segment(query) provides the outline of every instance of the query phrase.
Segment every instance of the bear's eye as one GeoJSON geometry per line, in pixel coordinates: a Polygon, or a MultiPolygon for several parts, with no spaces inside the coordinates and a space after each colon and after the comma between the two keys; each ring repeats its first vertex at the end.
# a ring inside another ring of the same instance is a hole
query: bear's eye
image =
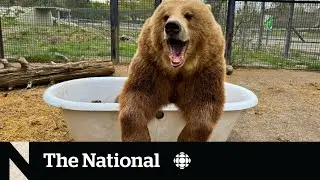
{"type": "Polygon", "coordinates": [[[163,21],[167,21],[169,18],[168,14],[167,16],[166,14],[163,19],[165,20],[163,21]]]}
{"type": "Polygon", "coordinates": [[[187,12],[184,16],[187,20],[192,20],[190,19],[194,16],[192,14],[188,13],[187,12]]]}

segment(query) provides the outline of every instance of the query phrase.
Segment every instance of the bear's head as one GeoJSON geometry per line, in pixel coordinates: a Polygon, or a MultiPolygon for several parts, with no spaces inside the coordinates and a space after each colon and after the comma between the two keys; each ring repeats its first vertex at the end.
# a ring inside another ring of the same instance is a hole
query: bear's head
{"type": "Polygon", "coordinates": [[[178,69],[182,67],[185,69],[189,70],[201,63],[198,62],[208,60],[210,56],[221,56],[224,52],[224,41],[220,25],[216,23],[216,22],[210,8],[199,0],[164,0],[158,7],[153,14],[150,20],[151,40],[154,51],[161,52],[162,60],[164,62],[165,66],[171,69],[178,69]]]}

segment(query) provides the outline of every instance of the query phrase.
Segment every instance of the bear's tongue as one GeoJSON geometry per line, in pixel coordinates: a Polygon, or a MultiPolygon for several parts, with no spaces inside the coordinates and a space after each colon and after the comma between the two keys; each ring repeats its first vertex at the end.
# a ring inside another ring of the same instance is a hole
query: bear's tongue
{"type": "Polygon", "coordinates": [[[171,60],[173,64],[180,64],[182,60],[182,58],[183,46],[180,44],[172,44],[171,47],[171,60]]]}
{"type": "Polygon", "coordinates": [[[172,45],[172,48],[173,52],[176,56],[180,56],[182,52],[183,48],[184,47],[180,44],[176,44],[172,45]]]}

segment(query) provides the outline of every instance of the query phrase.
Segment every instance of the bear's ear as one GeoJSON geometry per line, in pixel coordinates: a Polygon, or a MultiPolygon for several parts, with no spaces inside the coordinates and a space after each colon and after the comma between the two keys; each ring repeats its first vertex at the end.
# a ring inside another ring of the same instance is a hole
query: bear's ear
{"type": "MultiPolygon", "coordinates": [[[[173,1],[177,1],[175,0],[162,0],[162,2],[173,1]]],[[[182,0],[180,0],[180,1],[181,1],[182,0]]]]}
{"type": "Polygon", "coordinates": [[[210,11],[212,9],[210,4],[206,4],[206,5],[209,9],[210,11]]]}
{"type": "MultiPolygon", "coordinates": [[[[162,2],[167,2],[167,1],[188,1],[188,0],[162,0],[162,2]]],[[[200,2],[204,2],[203,0],[193,0],[193,1],[200,1],[200,2]]],[[[190,0],[189,0],[190,1],[190,0]]]]}

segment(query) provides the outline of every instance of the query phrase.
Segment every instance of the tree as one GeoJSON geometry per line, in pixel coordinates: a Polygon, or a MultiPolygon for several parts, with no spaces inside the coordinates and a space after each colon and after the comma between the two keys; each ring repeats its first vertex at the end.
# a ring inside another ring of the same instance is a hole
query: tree
{"type": "Polygon", "coordinates": [[[65,0],[65,7],[70,8],[87,8],[89,4],[89,1],[87,0],[65,0]]]}
{"type": "Polygon", "coordinates": [[[56,1],[54,0],[21,0],[17,1],[14,1],[14,5],[22,6],[26,7],[35,6],[54,6],[56,5],[56,1]]]}
{"type": "MultiPolygon", "coordinates": [[[[123,11],[127,12],[131,12],[130,13],[126,13],[126,15],[123,15],[128,17],[120,17],[123,18],[128,18],[133,21],[137,21],[140,17],[140,19],[145,19],[149,16],[150,16],[154,7],[154,5],[153,1],[147,0],[119,0],[118,2],[119,8],[119,12],[123,11]],[[146,12],[150,11],[150,14],[146,12]]],[[[122,16],[122,14],[119,15],[122,16]]]]}

